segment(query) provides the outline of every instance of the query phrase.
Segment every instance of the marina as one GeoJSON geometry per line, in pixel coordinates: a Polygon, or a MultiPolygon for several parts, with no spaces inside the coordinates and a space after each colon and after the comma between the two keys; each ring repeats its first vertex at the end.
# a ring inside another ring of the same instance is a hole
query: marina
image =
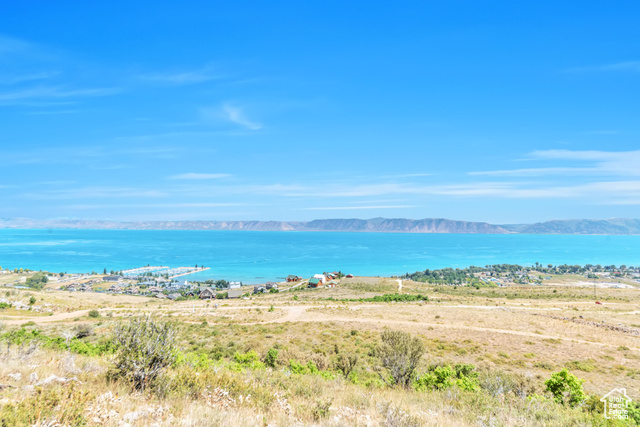
{"type": "Polygon", "coordinates": [[[149,266],[123,270],[122,275],[127,278],[142,277],[164,277],[168,279],[172,279],[183,276],[205,271],[210,269],[209,267],[197,266],[191,267],[173,267],[173,268],[166,266],[149,266]]]}

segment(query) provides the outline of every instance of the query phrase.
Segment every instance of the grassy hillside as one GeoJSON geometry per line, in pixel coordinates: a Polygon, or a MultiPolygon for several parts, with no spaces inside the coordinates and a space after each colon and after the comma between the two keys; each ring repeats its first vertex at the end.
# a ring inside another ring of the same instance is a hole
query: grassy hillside
{"type": "Polygon", "coordinates": [[[0,320],[3,324],[0,373],[1,425],[153,425],[381,425],[400,426],[429,425],[617,425],[605,422],[599,397],[620,386],[636,401],[640,400],[640,340],[639,289],[599,289],[602,305],[589,299],[588,290],[564,284],[545,286],[522,286],[496,289],[442,286],[380,278],[355,278],[342,281],[336,289],[301,290],[260,295],[248,300],[174,302],[128,296],[52,291],[33,292],[6,290],[0,296],[12,306],[0,309],[0,320]],[[135,390],[131,377],[114,375],[114,365],[124,350],[114,338],[117,329],[146,314],[175,332],[173,346],[161,354],[172,354],[169,365],[143,390],[135,390]],[[384,336],[388,331],[406,333],[422,351],[406,387],[396,384],[383,356],[384,336]],[[586,397],[573,406],[556,402],[544,383],[563,368],[582,380],[586,397]],[[379,295],[423,295],[417,302],[371,302],[379,295]]]}

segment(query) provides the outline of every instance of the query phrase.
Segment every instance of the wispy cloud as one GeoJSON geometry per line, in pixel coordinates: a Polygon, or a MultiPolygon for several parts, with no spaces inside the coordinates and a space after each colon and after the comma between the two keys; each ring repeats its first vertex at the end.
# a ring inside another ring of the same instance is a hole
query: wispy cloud
{"type": "Polygon", "coordinates": [[[595,168],[582,168],[560,167],[543,167],[539,168],[529,168],[505,170],[483,171],[478,171],[470,172],[467,174],[474,176],[532,176],[570,175],[583,174],[592,174],[599,171],[595,168]]]}
{"type": "Polygon", "coordinates": [[[374,205],[370,206],[332,206],[310,207],[302,208],[302,210],[326,211],[341,210],[360,210],[383,209],[392,209],[409,208],[413,208],[416,206],[408,205],[374,205]]]}
{"type": "Polygon", "coordinates": [[[542,160],[549,161],[564,161],[588,163],[589,167],[579,166],[544,167],[534,168],[525,168],[485,171],[477,171],[469,172],[469,175],[480,176],[540,176],[565,175],[585,175],[636,176],[640,175],[640,150],[632,151],[600,151],[596,150],[586,151],[560,150],[541,150],[530,153],[529,160],[538,161],[542,160]]]}
{"type": "Polygon", "coordinates": [[[59,74],[58,72],[36,72],[38,73],[33,73],[18,75],[9,76],[5,75],[0,77],[0,84],[5,85],[14,85],[29,82],[49,79],[59,74]]]}
{"type": "Polygon", "coordinates": [[[157,73],[145,74],[138,76],[143,80],[168,84],[177,85],[182,85],[195,84],[220,79],[221,76],[209,69],[202,69],[204,70],[187,71],[175,72],[157,73]]]}
{"type": "Polygon", "coordinates": [[[22,90],[0,93],[0,102],[15,101],[19,101],[31,99],[71,98],[84,97],[95,97],[113,95],[122,91],[118,88],[99,88],[77,89],[66,89],[62,87],[41,86],[22,90]]]}
{"type": "Polygon", "coordinates": [[[405,174],[386,175],[382,175],[381,177],[388,178],[407,178],[422,177],[426,177],[433,176],[433,174],[431,173],[407,173],[405,174]]]}
{"type": "Polygon", "coordinates": [[[140,198],[155,198],[166,197],[168,193],[156,190],[138,189],[123,187],[86,187],[82,188],[55,190],[30,193],[25,193],[21,196],[26,199],[37,200],[61,200],[84,199],[121,198],[127,198],[131,197],[140,198]]]}
{"type": "Polygon", "coordinates": [[[193,208],[231,207],[246,206],[249,205],[242,203],[222,203],[200,202],[194,202],[192,203],[146,203],[104,204],[79,204],[69,205],[68,208],[73,209],[85,210],[98,209],[125,208],[155,208],[153,209],[193,208]]]}
{"type": "Polygon", "coordinates": [[[607,64],[603,64],[590,66],[576,67],[567,69],[566,71],[571,72],[640,72],[640,60],[633,60],[631,61],[626,61],[607,64]]]}
{"type": "Polygon", "coordinates": [[[606,71],[625,71],[640,72],[640,61],[625,61],[627,62],[622,62],[604,65],[600,67],[601,70],[606,71]]]}
{"type": "Polygon", "coordinates": [[[44,115],[42,116],[51,115],[57,115],[74,114],[80,112],[80,110],[51,110],[49,111],[32,111],[24,113],[27,115],[37,116],[44,115]]]}
{"type": "Polygon", "coordinates": [[[173,175],[167,178],[175,180],[205,180],[225,178],[231,176],[230,174],[218,173],[182,173],[184,174],[173,175]]]}
{"type": "Polygon", "coordinates": [[[4,36],[0,36],[0,53],[14,52],[18,51],[22,51],[31,47],[31,44],[25,41],[14,38],[4,36]]]}
{"type": "Polygon", "coordinates": [[[232,122],[251,130],[258,130],[264,126],[260,123],[252,121],[246,116],[242,108],[234,106],[227,104],[222,107],[222,111],[228,121],[232,122]]]}

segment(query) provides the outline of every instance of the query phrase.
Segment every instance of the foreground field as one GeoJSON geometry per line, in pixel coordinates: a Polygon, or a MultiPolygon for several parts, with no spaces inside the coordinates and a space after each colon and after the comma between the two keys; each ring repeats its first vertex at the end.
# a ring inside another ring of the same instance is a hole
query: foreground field
{"type": "Polygon", "coordinates": [[[0,377],[3,420],[46,425],[53,420],[64,425],[94,424],[117,425],[492,425],[607,425],[598,399],[615,388],[625,388],[633,401],[640,401],[640,289],[598,289],[599,305],[593,299],[593,290],[566,286],[480,288],[429,286],[422,283],[381,278],[344,279],[337,288],[309,290],[303,288],[241,300],[171,302],[139,297],[85,293],[7,291],[6,299],[26,304],[34,296],[32,310],[1,309],[0,320],[5,326],[0,377]],[[111,345],[114,327],[144,314],[168,321],[177,328],[179,358],[167,372],[164,385],[152,391],[134,392],[126,382],[108,379],[107,372],[112,366],[115,349],[111,345]],[[416,375],[426,375],[437,366],[474,365],[473,386],[442,384],[425,389],[390,386],[377,352],[384,330],[409,332],[427,349],[416,370],[416,375]],[[575,408],[555,403],[545,391],[544,382],[564,367],[583,381],[584,391],[592,397],[575,408]],[[414,302],[372,302],[365,299],[394,293],[427,296],[414,302]]]}

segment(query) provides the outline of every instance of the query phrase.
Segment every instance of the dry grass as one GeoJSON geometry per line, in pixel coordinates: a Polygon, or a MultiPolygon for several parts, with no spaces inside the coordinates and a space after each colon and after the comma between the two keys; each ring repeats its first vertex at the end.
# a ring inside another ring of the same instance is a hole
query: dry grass
{"type": "Polygon", "coordinates": [[[36,297],[38,304],[49,304],[55,311],[50,315],[8,309],[0,312],[7,329],[31,321],[48,336],[61,336],[80,323],[94,325],[94,335],[85,339],[92,342],[109,335],[115,323],[146,312],[175,322],[180,331],[180,348],[185,352],[203,353],[220,365],[200,374],[208,383],[193,380],[203,388],[192,393],[174,392],[163,398],[133,394],[121,385],[107,383],[103,373],[109,364],[108,356],[89,358],[41,348],[22,359],[16,347],[10,355],[0,346],[0,384],[10,385],[0,395],[5,406],[35,399],[34,373],[39,381],[52,375],[79,380],[46,388],[61,391],[77,390],[72,399],[86,400],[87,412],[81,412],[89,424],[118,425],[126,421],[134,425],[148,425],[152,420],[160,425],[295,425],[315,423],[319,425],[564,425],[569,420],[585,422],[580,414],[552,406],[546,401],[532,402],[494,398],[456,390],[430,393],[427,400],[423,394],[380,387],[371,352],[384,328],[404,330],[420,337],[428,348],[420,369],[434,363],[471,363],[488,372],[498,371],[528,376],[540,385],[554,371],[567,367],[585,381],[586,392],[602,395],[616,387],[625,387],[630,397],[640,400],[640,336],[533,314],[536,313],[637,327],[640,323],[640,289],[601,289],[603,306],[588,300],[588,289],[543,286],[491,289],[446,288],[405,281],[401,292],[428,294],[429,303],[375,303],[338,300],[365,298],[399,289],[393,279],[356,278],[343,281],[337,289],[304,290],[260,295],[249,300],[171,302],[132,296],[86,293],[16,291],[10,298],[36,297]],[[292,378],[286,371],[288,360],[312,361],[321,369],[331,369],[338,353],[358,355],[355,383],[339,377],[330,381],[316,375],[303,375],[292,378]],[[229,370],[224,366],[235,354],[254,350],[262,357],[271,348],[279,348],[279,364],[277,370],[229,370]],[[86,316],[89,309],[98,309],[102,316],[93,320],[86,316]]]}

